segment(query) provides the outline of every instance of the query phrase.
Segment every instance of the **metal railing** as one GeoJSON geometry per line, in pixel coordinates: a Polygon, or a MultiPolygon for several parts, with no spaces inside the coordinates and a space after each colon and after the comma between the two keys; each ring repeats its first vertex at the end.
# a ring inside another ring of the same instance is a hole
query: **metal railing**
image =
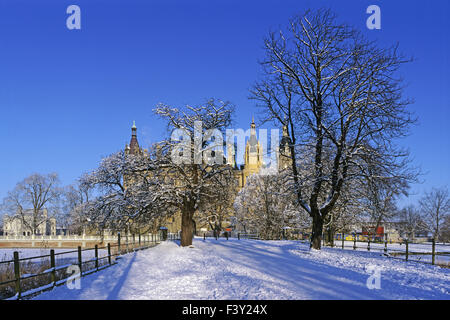
{"type": "MultiPolygon", "coordinates": [[[[95,245],[94,247],[83,249],[79,246],[74,250],[59,252],[55,252],[55,249],[49,249],[49,253],[43,255],[21,258],[18,251],[13,251],[13,259],[4,261],[0,261],[0,299],[22,299],[63,284],[73,277],[81,277],[108,267],[117,263],[116,261],[123,255],[132,252],[149,248],[155,246],[161,242],[160,234],[133,235],[132,237],[126,237],[124,242],[119,233],[112,244],[109,242],[102,246],[95,245]]],[[[177,239],[177,234],[169,234],[168,240],[173,240],[177,239]]]]}
{"type": "Polygon", "coordinates": [[[102,237],[101,236],[81,235],[31,235],[27,236],[21,235],[6,235],[0,236],[0,241],[33,241],[31,240],[38,241],[56,241],[60,240],[65,241],[82,241],[80,240],[89,241],[96,241],[105,240],[107,241],[116,239],[116,236],[112,235],[106,235],[102,237]]]}

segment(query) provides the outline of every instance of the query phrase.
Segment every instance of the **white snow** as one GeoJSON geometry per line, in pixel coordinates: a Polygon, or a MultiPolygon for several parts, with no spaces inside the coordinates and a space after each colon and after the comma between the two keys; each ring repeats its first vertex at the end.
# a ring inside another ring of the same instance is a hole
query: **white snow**
{"type": "Polygon", "coordinates": [[[195,238],[193,248],[181,248],[176,243],[168,241],[150,249],[128,254],[114,266],[82,278],[80,291],[62,286],[41,294],[34,299],[68,299],[72,300],[85,299],[197,299],[238,299],[384,299],[450,299],[450,270],[430,265],[384,257],[381,253],[325,248],[320,251],[309,249],[307,244],[294,241],[278,241],[207,239],[195,238]],[[366,283],[371,274],[367,270],[373,265],[381,271],[381,289],[368,289],[366,283]]]}

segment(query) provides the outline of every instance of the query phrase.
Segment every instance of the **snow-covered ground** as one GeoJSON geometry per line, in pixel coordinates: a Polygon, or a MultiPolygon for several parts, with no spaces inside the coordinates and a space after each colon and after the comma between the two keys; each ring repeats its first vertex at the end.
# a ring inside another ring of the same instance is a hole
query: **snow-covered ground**
{"type": "Polygon", "coordinates": [[[126,255],[118,264],[99,272],[81,278],[81,289],[69,289],[64,285],[39,295],[35,299],[237,299],[419,299],[450,299],[450,270],[434,266],[384,257],[378,252],[368,252],[327,248],[320,251],[309,250],[308,245],[294,241],[224,240],[194,239],[194,248],[183,248],[172,242],[164,242],[156,247],[126,255]],[[380,273],[380,289],[369,289],[366,284],[374,269],[380,273]]]}

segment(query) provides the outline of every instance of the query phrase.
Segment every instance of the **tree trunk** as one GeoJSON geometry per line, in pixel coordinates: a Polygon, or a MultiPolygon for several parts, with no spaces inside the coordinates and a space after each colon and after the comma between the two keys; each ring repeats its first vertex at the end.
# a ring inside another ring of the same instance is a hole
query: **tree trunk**
{"type": "Polygon", "coordinates": [[[193,220],[193,214],[194,213],[189,210],[183,210],[182,214],[181,233],[181,246],[188,246],[192,245],[193,227],[192,218],[193,220]]]}
{"type": "Polygon", "coordinates": [[[313,219],[312,230],[310,247],[314,249],[320,250],[321,249],[321,245],[323,228],[323,218],[321,217],[319,212],[315,213],[314,212],[313,219]]]}
{"type": "Polygon", "coordinates": [[[334,240],[335,232],[334,227],[331,226],[327,228],[327,242],[329,246],[334,247],[334,240]]]}

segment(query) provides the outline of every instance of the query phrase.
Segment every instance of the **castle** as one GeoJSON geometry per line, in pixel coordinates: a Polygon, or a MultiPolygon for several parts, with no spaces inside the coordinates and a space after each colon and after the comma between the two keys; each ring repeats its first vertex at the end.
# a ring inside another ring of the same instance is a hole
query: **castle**
{"type": "MultiPolygon", "coordinates": [[[[263,154],[263,148],[257,137],[254,119],[253,118],[250,127],[250,133],[245,146],[244,159],[244,164],[239,167],[236,164],[235,157],[236,151],[234,147],[227,146],[227,162],[233,169],[234,175],[237,181],[237,186],[236,194],[244,187],[249,176],[259,173],[264,166],[263,154]]],[[[290,149],[291,141],[289,135],[287,126],[283,126],[281,141],[276,151],[276,155],[278,171],[282,171],[291,168],[291,154],[290,149]]],[[[147,152],[139,146],[137,135],[137,127],[133,121],[131,140],[129,144],[125,144],[125,154],[141,154],[147,152]]],[[[165,227],[171,232],[178,232],[181,228],[181,214],[166,219],[165,227]]],[[[196,223],[196,229],[204,232],[208,230],[208,224],[196,223]]],[[[227,229],[231,221],[225,221],[223,227],[227,229]]]]}
{"type": "Polygon", "coordinates": [[[3,219],[4,229],[4,235],[11,236],[20,236],[43,235],[56,235],[57,230],[56,225],[56,219],[53,217],[48,218],[48,212],[46,208],[41,210],[36,215],[32,209],[27,209],[22,212],[18,212],[14,215],[4,215],[3,219]]]}

